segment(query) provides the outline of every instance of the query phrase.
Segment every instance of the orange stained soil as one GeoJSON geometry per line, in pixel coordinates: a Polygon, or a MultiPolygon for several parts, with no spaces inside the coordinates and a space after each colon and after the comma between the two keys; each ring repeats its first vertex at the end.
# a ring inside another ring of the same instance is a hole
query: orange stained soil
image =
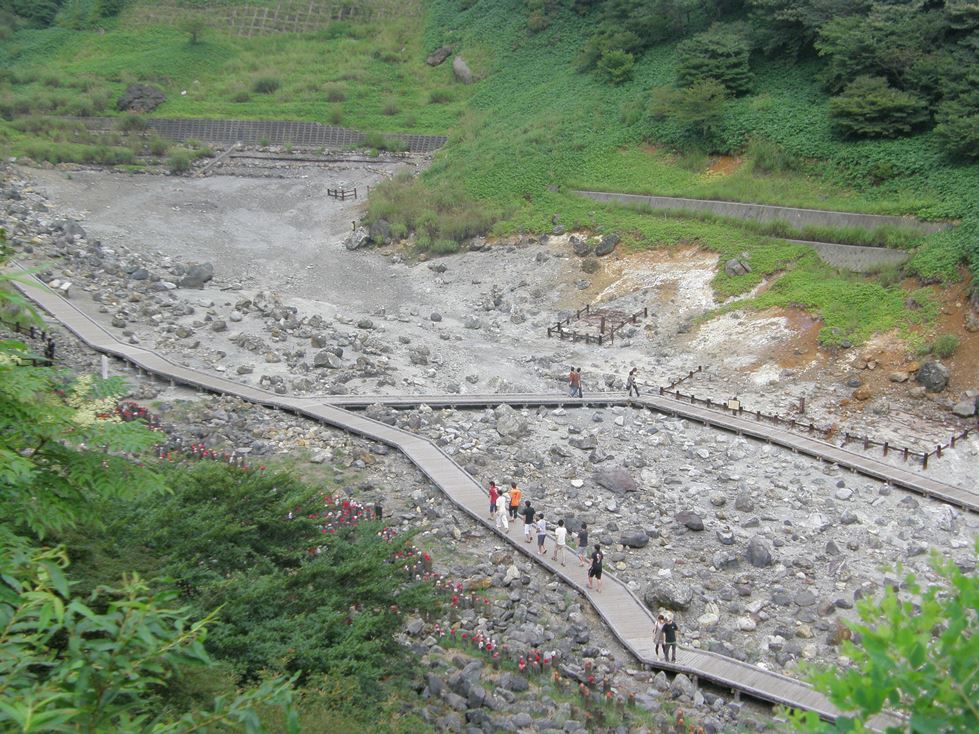
{"type": "Polygon", "coordinates": [[[723,176],[731,174],[738,170],[743,162],[741,158],[731,156],[721,155],[712,159],[706,173],[712,175],[723,176]]]}

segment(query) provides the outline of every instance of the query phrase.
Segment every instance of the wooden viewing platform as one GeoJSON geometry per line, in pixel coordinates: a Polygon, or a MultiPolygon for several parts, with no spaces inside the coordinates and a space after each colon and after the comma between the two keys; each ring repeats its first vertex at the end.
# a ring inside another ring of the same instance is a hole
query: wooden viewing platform
{"type": "MultiPolygon", "coordinates": [[[[654,615],[628,587],[612,573],[606,573],[603,592],[587,589],[585,570],[578,567],[569,547],[566,567],[536,553],[534,544],[523,543],[520,532],[501,536],[485,517],[487,492],[448,455],[428,439],[385,424],[341,407],[366,407],[347,396],[313,397],[282,396],[176,364],[149,349],[122,343],[73,304],[32,277],[30,285],[17,281],[18,289],[94,350],[118,357],[137,369],[170,381],[288,411],[397,448],[461,510],[530,559],[537,562],[584,596],[618,639],[643,665],[684,674],[764,701],[813,711],[830,721],[840,715],[832,704],[805,682],[727,657],[691,647],[679,646],[675,664],[659,660],[655,654],[652,633],[654,615]]],[[[603,394],[601,398],[576,399],[545,395],[422,396],[408,399],[392,396],[370,397],[369,403],[461,407],[460,398],[471,398],[468,407],[487,407],[509,402],[518,405],[630,405],[678,416],[787,447],[885,481],[977,510],[979,501],[975,493],[937,482],[804,436],[799,436],[717,411],[660,397],[628,398],[620,394],[603,394]]],[[[889,716],[871,722],[875,729],[895,722],[889,716]]],[[[552,553],[554,542],[549,536],[545,548],[552,553]]]]}

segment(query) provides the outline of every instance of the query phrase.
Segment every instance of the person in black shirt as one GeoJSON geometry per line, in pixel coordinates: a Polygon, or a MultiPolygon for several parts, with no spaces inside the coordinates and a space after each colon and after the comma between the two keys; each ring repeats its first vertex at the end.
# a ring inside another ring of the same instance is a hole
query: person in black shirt
{"type": "Polygon", "coordinates": [[[532,506],[530,500],[526,500],[522,512],[524,520],[524,530],[525,542],[531,543],[534,529],[534,522],[536,514],[536,510],[532,506]]]}
{"type": "Polygon", "coordinates": [[[677,635],[680,630],[671,615],[667,620],[662,629],[665,640],[664,647],[664,658],[668,661],[676,662],[677,635]],[[671,651],[672,653],[672,661],[671,658],[671,651]]]}
{"type": "Polygon", "coordinates": [[[597,592],[601,592],[602,565],[604,556],[598,543],[594,547],[594,551],[591,557],[591,565],[588,571],[588,579],[587,584],[589,588],[592,588],[592,578],[596,579],[597,592]]]}
{"type": "Polygon", "coordinates": [[[587,555],[588,537],[587,523],[582,522],[579,530],[577,534],[578,548],[578,558],[580,567],[585,565],[587,555]]]}

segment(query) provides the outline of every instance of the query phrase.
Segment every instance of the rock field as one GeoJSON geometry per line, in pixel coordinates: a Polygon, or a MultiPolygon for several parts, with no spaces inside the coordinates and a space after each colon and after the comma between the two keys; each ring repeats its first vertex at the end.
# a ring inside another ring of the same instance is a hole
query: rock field
{"type": "MultiPolygon", "coordinates": [[[[155,349],[181,363],[287,394],[411,394],[563,391],[569,366],[582,366],[585,391],[622,390],[629,366],[639,365],[643,390],[663,385],[700,364],[708,368],[684,384],[685,390],[720,399],[737,395],[750,408],[783,413],[805,396],[811,420],[922,445],[969,425],[947,405],[975,399],[975,392],[930,399],[905,387],[878,399],[887,409],[848,411],[839,406],[855,389],[846,381],[868,366],[861,350],[810,359],[797,316],[782,313],[730,314],[694,329],[690,322],[714,303],[708,286],[717,258],[694,248],[632,257],[612,246],[593,273],[582,272],[577,234],[524,238],[426,262],[412,262],[397,247],[349,251],[342,245],[360,205],[323,199],[338,174],[318,170],[306,177],[273,182],[223,177],[192,179],[8,168],[0,192],[0,208],[16,257],[67,287],[68,297],[122,339],[155,349]],[[624,313],[650,307],[650,317],[623,329],[609,348],[546,339],[547,323],[599,298],[624,313]],[[799,356],[792,367],[780,366],[776,352],[799,356]]],[[[588,524],[593,537],[608,547],[607,564],[654,609],[675,612],[682,642],[792,675],[803,660],[840,662],[837,644],[855,601],[899,579],[882,567],[897,562],[929,579],[928,554],[934,550],[970,568],[979,517],[769,446],[664,415],[625,408],[590,409],[390,411],[375,405],[371,416],[433,439],[480,481],[515,482],[551,520],[588,524]]],[[[364,479],[354,488],[362,497],[381,500],[406,527],[423,527],[426,539],[447,549],[453,575],[500,589],[498,614],[485,624],[518,646],[556,649],[567,661],[593,660],[655,712],[664,696],[688,701],[717,732],[739,717],[740,705],[637,670],[585,603],[452,507],[406,460],[384,448],[292,417],[272,413],[226,398],[201,398],[144,381],[134,386],[135,398],[159,401],[164,417],[197,440],[257,457],[293,454],[314,465],[327,460],[364,479]]],[[[499,710],[488,709],[490,724],[516,732],[513,686],[477,669],[476,682],[430,683],[428,693],[449,702],[448,693],[472,700],[475,683],[497,691],[499,710]]],[[[972,436],[931,465],[943,480],[974,487],[979,467],[979,436],[972,436]]],[[[90,370],[99,360],[61,337],[63,358],[90,370]]],[[[429,641],[416,638],[434,671],[453,667],[429,641]]],[[[528,710],[539,729],[554,709],[537,700],[528,710]]],[[[352,173],[371,183],[394,170],[352,173]]],[[[467,708],[431,717],[465,717],[467,708]]],[[[481,627],[474,613],[463,624],[481,627]]]]}

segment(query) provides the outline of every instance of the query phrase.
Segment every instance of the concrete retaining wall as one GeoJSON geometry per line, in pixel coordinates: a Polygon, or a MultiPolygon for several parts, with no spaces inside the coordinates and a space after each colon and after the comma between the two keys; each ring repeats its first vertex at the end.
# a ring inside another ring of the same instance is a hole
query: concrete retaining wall
{"type": "Polygon", "coordinates": [[[707,212],[728,217],[766,222],[783,221],[796,228],[808,226],[826,226],[871,229],[883,226],[894,226],[919,230],[925,232],[935,232],[951,226],[940,222],[924,222],[911,217],[876,215],[854,213],[713,200],[587,191],[575,191],[579,194],[595,200],[647,206],[654,209],[681,209],[707,212]]]}
{"type": "Polygon", "coordinates": [[[832,243],[806,241],[798,240],[788,240],[797,243],[812,247],[817,253],[821,260],[834,267],[860,273],[869,273],[884,267],[902,265],[911,255],[906,251],[881,247],[856,246],[832,243]]]}
{"type": "MultiPolygon", "coordinates": [[[[239,142],[248,145],[257,145],[264,141],[274,145],[288,145],[337,149],[364,144],[366,135],[353,129],[305,122],[265,120],[244,121],[236,120],[147,118],[146,124],[162,137],[177,141],[198,140],[203,142],[229,145],[239,142]]],[[[410,152],[417,153],[431,152],[441,147],[446,141],[446,136],[390,134],[383,137],[404,142],[410,152]]],[[[89,129],[104,131],[115,130],[120,118],[75,118],[84,123],[89,129]]]]}

